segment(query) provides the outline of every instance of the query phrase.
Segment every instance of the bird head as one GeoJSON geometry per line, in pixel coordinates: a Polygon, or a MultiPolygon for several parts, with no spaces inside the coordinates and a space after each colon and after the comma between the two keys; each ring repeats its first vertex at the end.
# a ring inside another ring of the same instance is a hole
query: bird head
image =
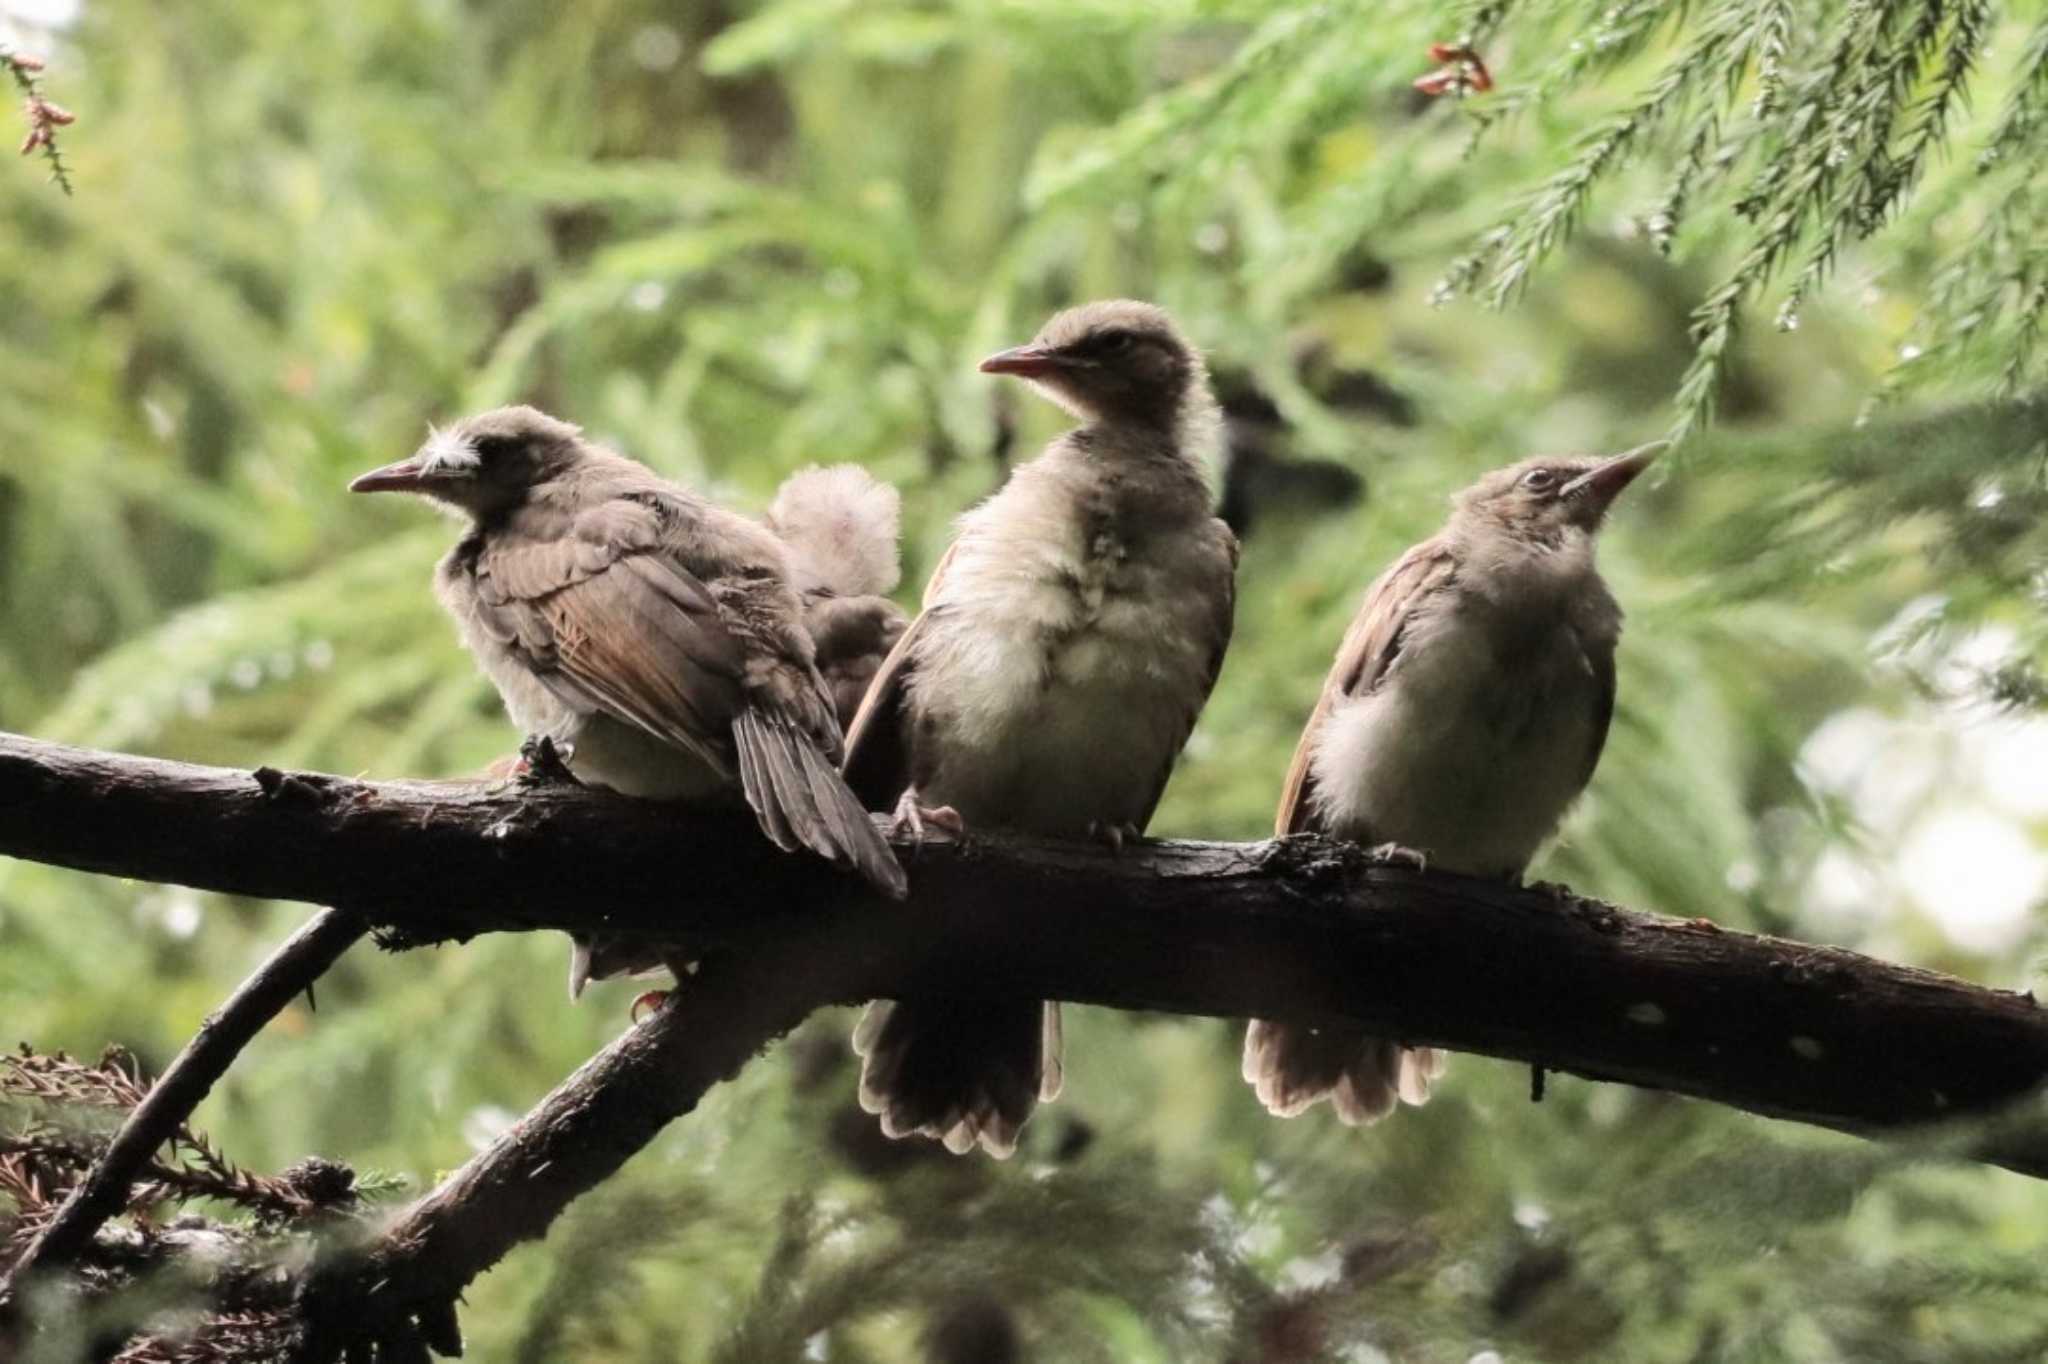
{"type": "Polygon", "coordinates": [[[1134,421],[1173,431],[1198,407],[1213,412],[1203,360],[1163,309],[1140,301],[1116,300],[1085,304],[1056,314],[1031,342],[990,356],[979,365],[983,372],[1021,377],[1082,421],[1134,421]]]}
{"type": "Polygon", "coordinates": [[[408,492],[426,496],[481,519],[518,505],[533,487],[558,475],[580,458],[580,429],[526,405],[494,409],[441,429],[430,427],[428,439],[413,456],[357,476],[348,487],[355,492],[408,492]]]}
{"type": "Polygon", "coordinates": [[[1615,498],[1658,457],[1668,442],[1656,441],[1612,457],[1535,457],[1488,474],[1455,497],[1457,519],[1495,526],[1531,543],[1555,545],[1573,533],[1591,535],[1598,530],[1615,498]]]}

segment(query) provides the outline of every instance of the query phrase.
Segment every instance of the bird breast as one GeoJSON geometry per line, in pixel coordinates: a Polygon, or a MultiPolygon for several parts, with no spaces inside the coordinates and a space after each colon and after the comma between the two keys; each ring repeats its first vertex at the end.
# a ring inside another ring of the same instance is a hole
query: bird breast
{"type": "Polygon", "coordinates": [[[1081,833],[1090,822],[1143,823],[1161,774],[1173,759],[1206,683],[1211,645],[1204,640],[1214,573],[1205,573],[1189,533],[1120,526],[1115,518],[1074,516],[1072,500],[1025,483],[1012,486],[967,519],[925,629],[910,684],[914,742],[926,746],[913,765],[934,775],[922,792],[929,801],[956,805],[967,820],[1052,834],[1081,833]]]}
{"type": "Polygon", "coordinates": [[[1315,738],[1311,762],[1317,823],[1334,834],[1369,844],[1392,842],[1424,852],[1433,865],[1477,875],[1518,877],[1579,794],[1600,721],[1601,689],[1579,632],[1558,614],[1539,630],[1498,620],[1486,604],[1452,598],[1446,606],[1420,614],[1404,631],[1400,654],[1376,690],[1333,706],[1315,738]]]}

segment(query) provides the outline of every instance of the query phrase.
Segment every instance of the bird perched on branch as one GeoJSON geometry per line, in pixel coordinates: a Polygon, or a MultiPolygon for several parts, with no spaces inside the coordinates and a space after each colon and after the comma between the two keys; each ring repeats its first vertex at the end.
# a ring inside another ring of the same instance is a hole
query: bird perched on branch
{"type": "MultiPolygon", "coordinates": [[[[983,371],[1023,378],[1082,423],[1014,472],[1002,490],[968,513],[926,591],[924,609],[887,659],[848,735],[847,779],[872,809],[894,809],[899,828],[989,828],[1120,842],[1143,831],[1219,668],[1231,632],[1237,543],[1212,510],[1202,463],[1217,441],[1218,414],[1201,357],[1159,307],[1117,300],[1078,307],[1053,317],[1034,342],[987,358],[983,371]]],[[[1057,1096],[1063,1074],[1057,1005],[977,997],[973,982],[955,982],[952,994],[870,1005],[853,1038],[864,1060],[859,1099],[892,1136],[923,1132],[960,1154],[977,1146],[1006,1157],[1037,1102],[1057,1096]]]]}
{"type": "MultiPolygon", "coordinates": [[[[776,533],[583,438],[580,429],[527,406],[489,411],[435,433],[413,457],[361,475],[349,487],[358,492],[400,491],[424,495],[467,516],[471,529],[436,567],[435,591],[519,726],[556,743],[576,779],[635,796],[717,802],[744,798],[767,837],[788,851],[801,847],[860,874],[892,897],[905,893],[905,877],[890,848],[837,771],[843,735],[817,661],[797,580],[805,574],[813,592],[827,585],[776,533]]],[[[592,974],[650,965],[659,958],[593,962],[589,944],[579,940],[571,969],[572,996],[592,974]]]]}
{"type": "MultiPolygon", "coordinates": [[[[1623,615],[1595,566],[1594,540],[1613,501],[1656,457],[1661,441],[1613,458],[1536,458],[1490,473],[1456,496],[1445,530],[1410,549],[1372,584],[1345,638],[1293,758],[1275,822],[1279,835],[1314,830],[1372,847],[1381,855],[1475,875],[1516,880],[1591,778],[1605,743],[1615,699],[1615,652],[1623,615]]],[[[1411,1048],[1350,1028],[1253,1021],[1247,1030],[1242,1072],[1271,1113],[1293,1117],[1326,1097],[1346,1124],[1377,1122],[1401,1102],[1424,1103],[1445,1062],[1434,1048],[1411,1048]]]]}

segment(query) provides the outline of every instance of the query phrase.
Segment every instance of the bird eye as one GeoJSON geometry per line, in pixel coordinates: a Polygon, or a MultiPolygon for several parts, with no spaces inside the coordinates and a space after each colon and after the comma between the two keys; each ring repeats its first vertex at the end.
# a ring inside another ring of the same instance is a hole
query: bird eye
{"type": "Polygon", "coordinates": [[[1554,471],[1546,468],[1537,468],[1525,474],[1522,480],[1523,486],[1534,492],[1540,493],[1549,491],[1556,484],[1556,475],[1554,471]]]}
{"type": "Polygon", "coordinates": [[[1096,343],[1096,348],[1103,354],[1117,354],[1129,350],[1133,340],[1131,332],[1120,330],[1113,330],[1102,335],[1096,343]]]}
{"type": "Polygon", "coordinates": [[[510,437],[502,436],[484,436],[476,438],[472,443],[479,455],[487,459],[501,458],[512,453],[517,445],[517,441],[510,437]]]}

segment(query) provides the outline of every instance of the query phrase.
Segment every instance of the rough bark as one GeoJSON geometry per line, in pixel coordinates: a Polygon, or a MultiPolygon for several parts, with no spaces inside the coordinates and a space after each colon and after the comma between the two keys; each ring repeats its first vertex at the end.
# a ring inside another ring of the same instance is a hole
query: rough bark
{"type": "MultiPolygon", "coordinates": [[[[1243,844],[1148,842],[1117,855],[1090,847],[982,837],[911,853],[911,896],[894,905],[812,859],[781,854],[753,834],[743,814],[701,814],[572,787],[368,782],[311,774],[253,773],[141,759],[0,736],[0,853],[114,875],[352,908],[401,944],[451,941],[487,931],[569,928],[660,934],[708,947],[757,945],[855,922],[843,951],[804,978],[802,1007],[972,984],[979,997],[1002,994],[1193,1014],[1354,1020],[1401,1039],[1689,1094],[1763,1114],[1865,1133],[1998,1109],[2048,1079],[2048,1017],[2031,998],[1834,949],[1656,917],[1561,893],[1373,863],[1355,851],[1310,838],[1243,844]]],[[[2048,1174],[2048,1140],[2007,1139],[1992,1158],[2031,1174],[2048,1174]]]]}

